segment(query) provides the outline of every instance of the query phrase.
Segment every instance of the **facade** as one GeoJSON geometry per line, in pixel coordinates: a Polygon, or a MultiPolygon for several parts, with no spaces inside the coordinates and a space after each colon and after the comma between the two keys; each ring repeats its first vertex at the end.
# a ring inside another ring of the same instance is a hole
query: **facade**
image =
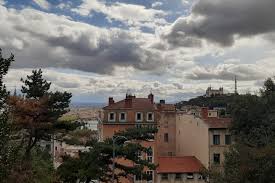
{"type": "Polygon", "coordinates": [[[220,168],[224,160],[224,152],[228,149],[232,142],[232,138],[230,133],[228,129],[231,123],[231,118],[220,118],[217,111],[213,110],[209,110],[205,107],[201,108],[201,113],[200,117],[195,116],[191,114],[181,113],[177,113],[176,130],[177,128],[176,139],[176,156],[196,156],[202,163],[205,167],[210,168],[220,168]]]}
{"type": "Polygon", "coordinates": [[[212,87],[208,87],[206,91],[206,92],[205,96],[208,97],[216,96],[221,95],[225,94],[224,93],[223,87],[220,87],[220,88],[216,90],[217,89],[212,89],[212,87]]]}
{"type": "Polygon", "coordinates": [[[192,156],[185,156],[181,157],[179,156],[175,156],[173,157],[159,157],[158,159],[159,165],[157,169],[157,183],[200,183],[205,182],[205,181],[200,173],[204,166],[202,164],[196,157],[192,156]]]}
{"type": "Polygon", "coordinates": [[[78,145],[71,145],[67,144],[64,142],[56,140],[54,140],[53,145],[54,146],[53,153],[53,157],[54,167],[56,168],[62,164],[63,160],[62,161],[62,156],[68,155],[69,156],[74,157],[78,157],[80,150],[81,152],[86,151],[90,150],[89,149],[89,147],[82,146],[78,145]]]}
{"type": "MultiPolygon", "coordinates": [[[[157,105],[154,101],[154,94],[149,94],[147,98],[137,98],[134,96],[127,93],[125,99],[117,102],[116,103],[112,97],[109,98],[108,106],[103,108],[103,113],[100,125],[98,127],[100,134],[101,139],[111,138],[116,132],[123,131],[128,128],[153,127],[158,127],[158,132],[155,137],[155,139],[149,142],[139,142],[142,146],[152,148],[152,153],[148,155],[148,154],[141,155],[142,158],[150,158],[153,163],[158,164],[158,158],[160,155],[165,156],[175,156],[175,136],[170,135],[175,133],[176,129],[175,123],[176,111],[175,106],[170,104],[165,104],[165,100],[161,100],[157,105]]],[[[148,181],[142,181],[140,176],[128,177],[121,182],[145,182],[147,183],[152,182],[156,182],[157,175],[155,171],[150,170],[146,170],[149,175],[151,175],[148,181]]],[[[129,163],[128,161],[123,163],[129,163]]]]}

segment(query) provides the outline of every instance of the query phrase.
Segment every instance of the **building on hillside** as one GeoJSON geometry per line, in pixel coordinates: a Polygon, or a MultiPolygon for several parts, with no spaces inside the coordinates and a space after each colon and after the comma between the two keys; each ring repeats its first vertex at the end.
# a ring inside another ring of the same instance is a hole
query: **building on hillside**
{"type": "MultiPolygon", "coordinates": [[[[157,105],[154,101],[154,96],[151,92],[147,98],[138,98],[127,93],[125,99],[117,102],[116,103],[112,97],[109,98],[109,102],[107,106],[103,108],[103,113],[101,122],[99,126],[100,136],[102,140],[110,138],[117,132],[126,130],[128,128],[153,127],[157,127],[159,130],[155,137],[155,139],[149,142],[139,142],[144,146],[152,149],[151,154],[141,155],[144,158],[150,158],[150,160],[156,164],[158,164],[158,158],[159,154],[166,156],[174,156],[176,148],[175,143],[175,137],[170,136],[171,133],[175,133],[176,129],[175,128],[176,111],[175,106],[170,104],[166,104],[164,100],[161,100],[157,105]]],[[[156,182],[156,171],[148,170],[147,172],[150,176],[146,182],[156,182]]],[[[138,176],[129,176],[124,180],[120,180],[123,182],[142,182],[138,176]]]]}
{"type": "Polygon", "coordinates": [[[218,89],[213,89],[211,86],[207,88],[205,96],[208,97],[217,96],[225,94],[224,93],[223,87],[221,87],[218,89]]]}
{"type": "Polygon", "coordinates": [[[80,145],[71,145],[67,144],[64,142],[56,140],[54,140],[53,144],[54,148],[53,153],[53,157],[54,167],[57,168],[63,163],[63,161],[62,157],[66,155],[73,157],[78,157],[80,152],[88,151],[89,149],[89,147],[87,147],[80,145]]]}
{"type": "Polygon", "coordinates": [[[173,156],[175,157],[159,157],[158,160],[159,165],[157,169],[157,183],[201,183],[205,182],[205,181],[203,177],[200,173],[202,170],[204,168],[202,164],[196,157],[192,156],[187,156],[179,157],[173,156]]]}
{"type": "Polygon", "coordinates": [[[201,108],[201,113],[200,117],[191,114],[187,114],[183,112],[178,112],[176,119],[176,156],[194,156],[198,158],[206,168],[215,167],[220,168],[224,160],[224,152],[228,149],[232,142],[231,135],[229,131],[229,127],[231,123],[231,118],[219,118],[217,110],[210,110],[206,107],[201,108]]]}

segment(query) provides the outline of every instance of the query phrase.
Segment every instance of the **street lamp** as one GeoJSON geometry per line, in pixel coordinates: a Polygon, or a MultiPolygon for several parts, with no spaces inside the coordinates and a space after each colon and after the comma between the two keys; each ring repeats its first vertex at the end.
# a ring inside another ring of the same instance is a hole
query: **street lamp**
{"type": "Polygon", "coordinates": [[[128,139],[126,137],[122,136],[114,136],[112,137],[113,147],[112,145],[113,153],[113,157],[112,172],[112,183],[114,183],[114,178],[115,164],[115,144],[117,139],[125,139],[127,142],[128,139]]]}

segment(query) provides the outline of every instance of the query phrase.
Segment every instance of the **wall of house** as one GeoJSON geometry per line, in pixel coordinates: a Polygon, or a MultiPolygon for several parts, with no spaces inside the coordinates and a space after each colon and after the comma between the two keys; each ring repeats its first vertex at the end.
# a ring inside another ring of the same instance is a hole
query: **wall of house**
{"type": "Polygon", "coordinates": [[[176,113],[174,112],[159,112],[160,118],[157,125],[158,125],[157,143],[158,153],[159,151],[159,156],[175,156],[176,152],[176,113]],[[167,133],[168,135],[168,142],[165,142],[164,139],[164,134],[167,133]]]}
{"type": "Polygon", "coordinates": [[[208,127],[201,119],[196,117],[192,115],[177,113],[176,120],[176,155],[179,156],[194,156],[200,160],[205,167],[209,167],[209,138],[208,127]]]}
{"type": "Polygon", "coordinates": [[[224,152],[228,150],[229,149],[229,145],[226,145],[225,142],[225,135],[230,134],[228,129],[210,129],[209,132],[209,142],[210,146],[209,155],[210,166],[216,168],[221,168],[222,165],[224,161],[224,152]],[[216,164],[214,164],[214,160],[213,159],[214,153],[216,153],[220,154],[220,160],[221,164],[220,165],[216,164]],[[218,145],[214,145],[213,142],[213,135],[220,135],[220,144],[218,145]]]}
{"type": "Polygon", "coordinates": [[[201,179],[198,179],[202,176],[200,174],[196,173],[193,174],[193,179],[187,179],[187,174],[183,173],[182,172],[181,179],[176,179],[176,174],[168,174],[168,180],[163,180],[162,178],[162,174],[157,174],[156,181],[158,183],[205,183],[205,180],[201,179]]]}

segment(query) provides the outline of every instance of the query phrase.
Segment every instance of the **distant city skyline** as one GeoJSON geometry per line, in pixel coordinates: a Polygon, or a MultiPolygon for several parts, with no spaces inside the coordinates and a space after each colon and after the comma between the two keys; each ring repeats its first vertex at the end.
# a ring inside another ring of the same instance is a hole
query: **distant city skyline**
{"type": "Polygon", "coordinates": [[[122,99],[128,90],[140,97],[146,97],[151,90],[155,95],[157,100],[164,99],[168,102],[174,102],[184,100],[204,94],[206,90],[210,85],[214,88],[224,87],[225,92],[234,92],[234,80],[236,74],[238,81],[238,91],[242,93],[258,91],[267,77],[275,76],[275,35],[274,12],[275,1],[265,0],[244,0],[240,1],[206,0],[101,0],[0,0],[0,20],[2,28],[0,32],[0,46],[5,56],[14,53],[16,62],[12,63],[12,68],[5,79],[8,89],[12,92],[15,87],[19,90],[21,84],[20,78],[30,74],[32,69],[42,68],[46,79],[52,82],[52,89],[71,92],[73,93],[72,103],[106,103],[109,96],[113,96],[117,100],[122,99]]]}

